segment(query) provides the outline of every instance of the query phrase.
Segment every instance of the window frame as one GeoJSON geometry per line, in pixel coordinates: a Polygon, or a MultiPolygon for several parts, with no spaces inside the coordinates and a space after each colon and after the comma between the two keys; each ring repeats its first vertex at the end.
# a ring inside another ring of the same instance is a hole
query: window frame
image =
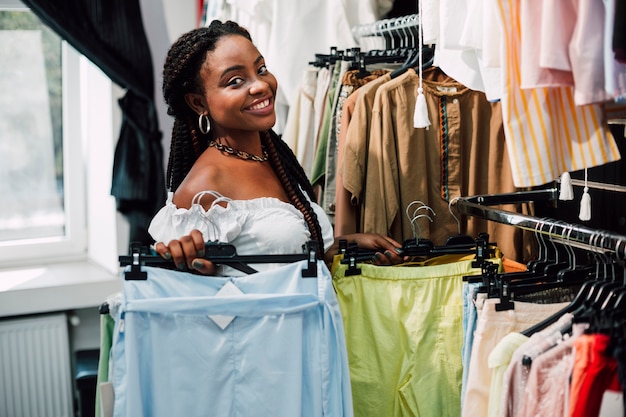
{"type": "MultiPolygon", "coordinates": [[[[0,269],[74,262],[94,262],[113,272],[119,268],[117,259],[121,245],[119,239],[124,238],[124,222],[120,223],[120,219],[116,209],[114,197],[110,195],[112,162],[116,140],[116,131],[121,123],[121,115],[116,102],[123,93],[102,71],[76,50],[67,41],[62,40],[61,52],[62,56],[63,150],[64,211],[65,231],[64,236],[28,239],[0,242],[0,269]]],[[[0,0],[0,10],[30,10],[25,5],[17,0],[0,0]]]]}
{"type": "Polygon", "coordinates": [[[64,192],[63,199],[65,232],[63,236],[14,240],[0,242],[0,266],[10,266],[27,260],[31,261],[34,253],[40,262],[49,259],[79,259],[84,257],[86,252],[84,177],[82,166],[81,123],[81,117],[75,117],[81,113],[80,88],[80,83],[74,81],[80,79],[80,54],[69,45],[65,40],[61,45],[63,124],[63,174],[64,192]]]}

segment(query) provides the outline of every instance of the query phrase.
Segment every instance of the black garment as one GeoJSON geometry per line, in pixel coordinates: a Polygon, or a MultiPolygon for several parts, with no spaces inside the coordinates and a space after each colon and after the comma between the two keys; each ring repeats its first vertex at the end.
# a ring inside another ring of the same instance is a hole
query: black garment
{"type": "Polygon", "coordinates": [[[112,193],[117,199],[117,210],[126,217],[130,226],[130,242],[137,242],[148,246],[153,240],[147,230],[151,220],[156,213],[163,205],[166,199],[163,165],[163,154],[161,142],[161,132],[152,130],[152,126],[158,125],[156,113],[152,104],[149,112],[145,111],[149,104],[141,97],[136,96],[130,91],[118,102],[123,112],[123,121],[114,159],[112,186],[112,193]]]}
{"type": "Polygon", "coordinates": [[[154,83],[152,59],[142,20],[139,0],[22,0],[26,5],[44,22],[96,65],[114,82],[128,91],[120,101],[123,117],[121,130],[116,149],[113,173],[112,195],[116,197],[118,210],[126,216],[131,226],[130,242],[151,243],[147,231],[150,220],[165,201],[166,195],[163,167],[163,152],[154,99],[154,83]]]}
{"type": "Polygon", "coordinates": [[[623,346],[623,340],[621,344],[617,345],[613,350],[613,355],[617,362],[617,366],[618,378],[622,388],[624,394],[623,398],[624,404],[624,410],[626,410],[626,346],[623,346]]]}

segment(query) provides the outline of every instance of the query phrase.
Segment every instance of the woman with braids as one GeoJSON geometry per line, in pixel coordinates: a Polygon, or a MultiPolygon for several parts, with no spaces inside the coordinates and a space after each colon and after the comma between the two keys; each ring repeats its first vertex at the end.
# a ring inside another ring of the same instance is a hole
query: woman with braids
{"type": "MultiPolygon", "coordinates": [[[[338,251],[338,239],[334,238],[331,225],[323,210],[315,203],[313,189],[302,168],[290,148],[271,129],[276,120],[274,105],[278,82],[267,68],[263,57],[254,45],[248,32],[234,22],[213,21],[209,26],[195,29],[181,36],[171,47],[166,58],[163,74],[163,92],[169,114],[175,117],[167,173],[168,201],[151,222],[149,232],[156,241],[155,249],[162,257],[173,260],[178,268],[205,274],[225,273],[203,257],[205,241],[217,241],[234,244],[238,254],[278,254],[301,253],[303,244],[310,240],[318,241],[320,257],[329,262],[338,251]]],[[[377,264],[394,264],[402,262],[398,242],[378,234],[354,234],[341,237],[361,247],[377,251],[373,261],[377,264]]],[[[261,271],[263,265],[254,265],[261,271]]]]}

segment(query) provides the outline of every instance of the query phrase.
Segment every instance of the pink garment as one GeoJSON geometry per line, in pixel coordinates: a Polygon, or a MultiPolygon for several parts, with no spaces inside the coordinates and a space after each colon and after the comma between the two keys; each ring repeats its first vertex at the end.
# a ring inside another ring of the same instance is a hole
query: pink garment
{"type": "Polygon", "coordinates": [[[500,412],[499,416],[504,417],[512,417],[517,416],[523,399],[523,393],[527,382],[529,371],[529,367],[523,365],[521,356],[517,350],[514,354],[503,378],[503,384],[501,402],[500,412]]]}
{"type": "Polygon", "coordinates": [[[604,39],[604,59],[605,81],[605,90],[615,98],[625,100],[626,98],[626,63],[621,63],[617,61],[613,49],[613,34],[615,33],[616,7],[616,1],[622,0],[603,0],[605,8],[604,39]]]}
{"type": "Polygon", "coordinates": [[[526,387],[530,373],[535,365],[536,358],[540,357],[556,343],[561,341],[562,336],[560,330],[571,323],[572,315],[567,312],[556,322],[542,331],[533,334],[526,343],[522,345],[514,352],[510,362],[503,376],[502,387],[501,403],[498,416],[503,417],[511,417],[518,416],[524,400],[524,391],[526,387]],[[524,357],[530,358],[531,362],[523,362],[524,357]]]}
{"type": "Polygon", "coordinates": [[[572,63],[572,70],[574,77],[575,89],[574,100],[577,105],[585,105],[610,100],[614,97],[605,91],[604,72],[604,34],[605,8],[602,1],[592,0],[575,0],[577,16],[577,21],[570,45],[570,59],[572,63]]]}
{"type": "Polygon", "coordinates": [[[544,68],[566,71],[571,72],[572,69],[569,57],[569,43],[573,34],[576,21],[576,14],[571,0],[544,0],[541,5],[541,24],[540,31],[542,38],[540,43],[535,45],[539,52],[539,65],[544,68]]]}
{"type": "Polygon", "coordinates": [[[602,1],[592,0],[525,0],[520,2],[521,44],[521,88],[525,89],[543,87],[574,86],[574,103],[579,106],[607,101],[614,97],[605,90],[604,51],[604,38],[605,8],[602,1]]]}
{"type": "Polygon", "coordinates": [[[515,413],[508,416],[523,417],[529,416],[536,417],[547,416],[552,417],[557,416],[561,417],[567,415],[569,398],[569,379],[572,371],[574,360],[573,341],[582,334],[588,324],[574,324],[572,336],[556,346],[535,358],[528,373],[525,387],[523,391],[517,393],[522,396],[519,402],[519,409],[515,413]]]}
{"type": "Polygon", "coordinates": [[[477,321],[472,348],[465,394],[464,396],[461,417],[482,417],[488,415],[488,406],[492,376],[492,372],[488,365],[488,358],[489,354],[502,338],[512,332],[520,332],[551,316],[565,307],[569,303],[541,304],[515,301],[515,306],[514,310],[496,311],[495,307],[499,300],[495,298],[491,299],[487,298],[484,303],[477,321]]]}
{"type": "MultiPolygon", "coordinates": [[[[542,33],[544,26],[537,23],[542,21],[542,13],[543,2],[539,0],[525,0],[520,2],[521,49],[520,59],[521,75],[521,89],[528,89],[542,87],[553,87],[574,86],[573,74],[564,61],[557,67],[540,67],[540,56],[544,48],[542,43],[547,36],[542,33]]],[[[562,37],[567,39],[568,25],[572,23],[561,17],[556,20],[550,19],[554,28],[563,28],[562,37]]],[[[559,56],[564,60],[568,59],[567,54],[561,49],[559,56]]],[[[568,3],[570,1],[556,0],[561,3],[568,3]]],[[[569,39],[562,40],[569,41],[569,39]]]]}

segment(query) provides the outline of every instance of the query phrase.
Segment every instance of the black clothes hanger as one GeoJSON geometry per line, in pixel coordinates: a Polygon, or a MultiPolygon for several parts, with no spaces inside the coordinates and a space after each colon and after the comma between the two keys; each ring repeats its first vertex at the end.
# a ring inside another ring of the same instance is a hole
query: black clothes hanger
{"type": "MultiPolygon", "coordinates": [[[[410,222],[414,237],[403,241],[403,254],[407,256],[422,256],[424,257],[437,256],[448,254],[472,254],[478,251],[477,246],[477,241],[469,236],[461,234],[461,227],[459,219],[453,213],[451,208],[452,200],[449,204],[450,213],[457,222],[457,234],[449,237],[444,246],[435,246],[431,240],[421,238],[421,228],[417,221],[421,218],[426,218],[432,222],[433,220],[429,214],[418,214],[419,211],[424,209],[430,211],[433,217],[437,214],[431,208],[420,201],[414,201],[406,207],[405,213],[410,222]],[[414,205],[419,206],[411,214],[410,210],[414,205]]],[[[484,240],[488,241],[488,235],[484,234],[479,236],[480,242],[484,240]]]]}
{"type": "Polygon", "coordinates": [[[608,328],[610,334],[618,340],[618,343],[622,344],[626,338],[626,320],[623,318],[626,317],[626,284],[623,284],[621,287],[613,291],[612,296],[602,307],[602,324],[604,328],[608,328]]]}
{"type": "MultiPolygon", "coordinates": [[[[612,292],[602,307],[602,311],[610,311],[614,314],[617,312],[625,312],[626,308],[626,246],[624,248],[623,257],[620,257],[619,248],[619,243],[615,252],[615,262],[617,266],[617,271],[614,278],[615,282],[619,282],[621,285],[612,292]]],[[[626,314],[621,316],[626,318],[626,314]]],[[[626,242],[623,243],[626,245],[626,242]]]]}
{"type": "Polygon", "coordinates": [[[565,255],[570,253],[567,249],[560,245],[556,245],[553,236],[553,228],[557,225],[565,223],[555,220],[544,218],[545,223],[538,224],[539,230],[535,230],[535,235],[538,242],[538,254],[537,259],[529,261],[527,264],[528,275],[538,275],[540,276],[551,275],[561,270],[565,269],[570,265],[565,258],[565,255]]]}
{"type": "Polygon", "coordinates": [[[562,281],[574,280],[579,281],[593,280],[594,279],[592,274],[595,272],[595,268],[592,263],[588,260],[586,264],[579,265],[577,261],[578,257],[574,248],[570,244],[565,244],[564,247],[568,252],[568,256],[569,264],[567,268],[560,270],[556,273],[557,280],[562,281]]]}
{"type": "MultiPolygon", "coordinates": [[[[491,298],[500,298],[500,303],[496,305],[496,311],[514,309],[514,305],[513,301],[518,297],[526,296],[550,290],[560,289],[564,290],[573,288],[578,289],[589,281],[589,276],[585,274],[572,275],[569,279],[559,279],[557,275],[537,275],[531,278],[527,277],[516,279],[515,273],[496,274],[493,278],[495,282],[492,286],[498,289],[493,294],[491,298]]],[[[552,318],[556,320],[564,312],[559,312],[558,316],[552,318]]]]}
{"type": "MultiPolygon", "coordinates": [[[[390,77],[393,79],[405,73],[408,69],[413,68],[419,68],[420,55],[418,50],[416,52],[408,56],[404,64],[400,67],[394,70],[390,73],[390,77]]],[[[434,61],[435,48],[430,46],[422,46],[422,64],[421,69],[424,70],[432,66],[434,61]]]]}
{"type": "MultiPolygon", "coordinates": [[[[455,197],[449,201],[448,207],[451,215],[455,220],[457,224],[457,234],[449,237],[446,241],[446,246],[459,245],[474,245],[476,244],[475,240],[471,236],[462,234],[461,229],[461,223],[458,217],[454,213],[452,209],[452,205],[457,201],[459,197],[455,197]]],[[[488,234],[487,236],[487,242],[488,240],[488,234]]]]}
{"type": "MultiPolygon", "coordinates": [[[[433,45],[423,45],[420,27],[421,23],[418,14],[407,17],[401,21],[400,30],[390,31],[391,34],[400,39],[404,47],[409,49],[410,53],[405,55],[404,64],[400,67],[390,73],[392,79],[401,75],[411,68],[421,68],[423,70],[432,66],[434,59],[434,55],[435,49],[433,45]]],[[[388,44],[395,45],[394,36],[388,39],[388,44]]]]}
{"type": "MultiPolygon", "coordinates": [[[[448,244],[440,246],[436,246],[429,239],[417,238],[406,239],[403,243],[401,250],[401,255],[418,258],[427,258],[445,255],[461,255],[465,254],[470,255],[474,253],[475,257],[471,267],[476,268],[480,268],[486,263],[493,264],[487,260],[495,253],[495,243],[488,243],[489,238],[487,234],[481,234],[476,240],[471,243],[455,244],[448,244]]],[[[360,248],[355,244],[349,244],[344,240],[340,240],[339,245],[343,258],[339,263],[348,265],[345,274],[347,276],[360,274],[361,271],[356,264],[371,261],[376,251],[360,248]]],[[[475,276],[469,276],[463,278],[475,278],[475,276]]]]}
{"type": "MultiPolygon", "coordinates": [[[[479,278],[483,283],[483,290],[490,287],[490,298],[502,298],[501,306],[496,308],[509,309],[513,308],[513,304],[509,302],[511,299],[510,290],[517,289],[517,295],[526,295],[546,289],[564,287],[563,281],[558,281],[556,274],[570,265],[569,263],[560,260],[559,255],[559,250],[554,242],[550,241],[552,249],[542,234],[535,230],[535,235],[538,241],[539,252],[537,259],[527,263],[527,270],[517,272],[497,273],[497,271],[488,271],[488,276],[479,278]],[[493,282],[486,282],[491,279],[493,282]]],[[[468,282],[479,282],[478,278],[468,278],[468,282]]]]}
{"type": "MultiPolygon", "coordinates": [[[[215,263],[229,266],[248,274],[259,272],[247,265],[251,263],[286,263],[307,260],[307,266],[302,272],[302,277],[317,277],[317,247],[315,242],[309,241],[303,247],[303,253],[297,254],[238,255],[234,245],[218,242],[206,242],[205,247],[205,253],[204,258],[215,263]]],[[[119,266],[131,266],[130,270],[124,273],[126,280],[147,280],[147,273],[141,270],[141,266],[153,266],[174,269],[173,261],[165,259],[151,252],[150,248],[136,244],[131,244],[130,255],[119,256],[119,266]]]]}
{"type": "Polygon", "coordinates": [[[371,74],[367,69],[367,66],[370,65],[379,63],[384,64],[392,64],[406,61],[411,54],[416,53],[412,48],[401,48],[393,50],[381,50],[369,51],[365,53],[360,52],[359,48],[352,48],[349,53],[345,54],[343,60],[350,62],[350,70],[358,70],[357,77],[359,78],[363,78],[371,74]]]}
{"type": "Polygon", "coordinates": [[[590,289],[593,285],[593,281],[585,281],[570,304],[547,318],[525,330],[520,333],[528,337],[537,332],[543,330],[559,320],[565,313],[573,313],[584,301],[590,289]]]}
{"type": "Polygon", "coordinates": [[[502,306],[496,306],[496,309],[506,310],[515,308],[513,302],[517,297],[521,297],[546,291],[560,289],[564,290],[573,288],[579,289],[588,282],[589,278],[583,275],[579,275],[576,279],[558,280],[546,275],[546,280],[542,282],[528,282],[528,280],[516,281],[510,281],[506,274],[495,277],[499,291],[494,298],[500,298],[502,306]]]}
{"type": "MultiPolygon", "coordinates": [[[[420,257],[428,257],[457,254],[461,255],[465,254],[469,255],[474,254],[480,260],[484,260],[494,254],[497,243],[493,242],[489,243],[489,235],[482,232],[476,240],[468,236],[453,236],[447,240],[445,245],[435,246],[431,240],[420,238],[416,238],[408,239],[403,242],[402,255],[420,257]],[[468,237],[471,241],[467,240],[468,237]]],[[[475,267],[479,267],[481,263],[479,262],[475,267]]]]}
{"type": "MultiPolygon", "coordinates": [[[[491,206],[533,202],[558,202],[559,190],[555,187],[551,188],[500,194],[482,195],[460,198],[456,205],[457,210],[461,213],[536,232],[547,235],[546,225],[553,225],[555,236],[566,236],[563,240],[572,247],[567,250],[572,253],[573,248],[583,250],[589,253],[616,253],[621,273],[609,274],[612,269],[604,265],[580,265],[574,264],[556,272],[556,286],[559,281],[565,282],[576,281],[581,284],[573,300],[565,308],[525,331],[525,335],[529,336],[553,323],[566,313],[572,313],[574,322],[590,317],[597,320],[597,314],[603,314],[608,317],[612,316],[613,312],[626,310],[626,274],[623,269],[626,256],[626,237],[612,232],[595,229],[586,226],[553,221],[497,208],[491,206]]],[[[618,315],[618,323],[610,323],[615,327],[619,328],[622,336],[626,337],[624,314],[618,315]]],[[[487,285],[498,281],[485,279],[487,285]]]]}
{"type": "Polygon", "coordinates": [[[559,276],[565,276],[564,282],[576,283],[580,283],[580,287],[574,298],[566,307],[521,333],[529,337],[534,333],[542,330],[554,323],[566,313],[572,313],[574,322],[588,322],[603,311],[609,311],[605,304],[609,302],[611,292],[625,286],[623,282],[619,285],[605,286],[613,283],[606,280],[607,275],[603,270],[600,260],[596,257],[596,265],[586,265],[567,270],[565,274],[559,276]]]}
{"type": "Polygon", "coordinates": [[[330,46],[330,53],[326,54],[316,53],[314,61],[310,61],[308,65],[314,65],[312,66],[323,68],[335,63],[339,60],[343,59],[344,54],[345,54],[344,50],[340,50],[335,46],[330,46]]]}
{"type": "MultiPolygon", "coordinates": [[[[505,274],[493,273],[488,278],[493,282],[489,282],[489,298],[500,298],[499,303],[495,305],[496,311],[514,309],[514,298],[538,293],[546,290],[579,288],[590,279],[589,270],[576,269],[576,255],[566,241],[560,241],[556,244],[551,227],[548,233],[550,237],[549,242],[552,247],[551,254],[545,257],[546,261],[535,263],[535,270],[505,274]],[[563,251],[569,255],[566,260],[563,256],[563,251]],[[560,273],[567,270],[567,273],[560,273]]],[[[562,316],[563,311],[550,318],[550,323],[562,316]]],[[[562,237],[565,238],[565,229],[562,237]]]]}
{"type": "MultiPolygon", "coordinates": [[[[575,258],[570,251],[571,246],[567,244],[564,235],[557,245],[556,238],[553,233],[553,227],[563,222],[555,221],[551,225],[548,231],[548,238],[546,239],[543,234],[539,234],[539,237],[542,242],[539,247],[543,246],[544,250],[543,258],[533,261],[528,262],[527,266],[528,270],[527,284],[535,282],[563,282],[559,278],[558,273],[571,267],[575,262],[575,258]]],[[[525,277],[518,277],[519,280],[523,281],[525,277]]]]}
{"type": "Polygon", "coordinates": [[[613,294],[624,287],[623,278],[619,282],[617,278],[619,266],[605,254],[599,254],[600,262],[597,263],[595,275],[596,279],[590,287],[588,292],[580,305],[573,312],[575,322],[586,322],[591,324],[598,324],[597,319],[605,315],[604,308],[610,306],[613,294]]]}

